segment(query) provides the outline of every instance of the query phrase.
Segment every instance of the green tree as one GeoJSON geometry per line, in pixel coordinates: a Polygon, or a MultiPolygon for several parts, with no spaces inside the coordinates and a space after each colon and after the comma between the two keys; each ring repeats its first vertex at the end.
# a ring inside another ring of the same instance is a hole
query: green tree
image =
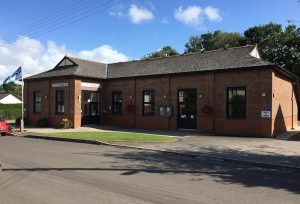
{"type": "Polygon", "coordinates": [[[201,35],[195,36],[191,36],[188,41],[185,45],[185,53],[199,52],[203,50],[212,50],[226,48],[240,46],[246,45],[246,39],[240,33],[234,32],[223,32],[219,30],[218,30],[214,32],[209,32],[201,35]]]}
{"type": "Polygon", "coordinates": [[[258,46],[262,59],[272,62],[281,66],[294,73],[300,77],[300,28],[298,28],[294,25],[289,25],[283,30],[282,25],[273,23],[272,22],[268,24],[251,27],[246,30],[243,35],[235,32],[231,33],[223,32],[219,30],[214,32],[210,32],[197,36],[191,36],[188,41],[185,45],[185,53],[196,52],[202,51],[202,49],[207,50],[212,50],[232,47],[241,46],[248,44],[258,44],[258,46]]]}
{"type": "Polygon", "coordinates": [[[21,85],[18,85],[13,82],[8,82],[10,83],[6,83],[0,86],[0,93],[8,92],[12,93],[17,96],[20,97],[21,97],[22,88],[21,85]]]}
{"type": "Polygon", "coordinates": [[[289,25],[283,30],[280,24],[269,23],[269,24],[252,27],[246,30],[244,34],[249,44],[257,44],[262,58],[268,61],[272,62],[281,66],[294,73],[300,77],[300,28],[298,28],[294,25],[289,25]]]}
{"type": "Polygon", "coordinates": [[[166,57],[170,56],[179,55],[179,52],[178,52],[173,48],[170,46],[166,46],[164,47],[158,51],[150,53],[143,57],[143,59],[155,58],[162,57],[166,57]]]}

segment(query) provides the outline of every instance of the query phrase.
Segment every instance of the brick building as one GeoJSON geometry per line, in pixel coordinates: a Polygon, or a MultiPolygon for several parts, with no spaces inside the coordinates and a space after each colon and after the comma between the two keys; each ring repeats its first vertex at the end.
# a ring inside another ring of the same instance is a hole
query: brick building
{"type": "Polygon", "coordinates": [[[39,118],[47,118],[51,126],[58,126],[63,117],[74,121],[74,128],[94,123],[132,128],[169,129],[197,129],[204,132],[212,132],[221,134],[270,137],[297,126],[297,117],[298,111],[294,93],[293,84],[297,81],[297,77],[281,67],[261,59],[255,45],[242,47],[169,57],[108,64],[66,56],[51,70],[29,77],[25,79],[25,93],[26,121],[33,126],[39,118]]]}

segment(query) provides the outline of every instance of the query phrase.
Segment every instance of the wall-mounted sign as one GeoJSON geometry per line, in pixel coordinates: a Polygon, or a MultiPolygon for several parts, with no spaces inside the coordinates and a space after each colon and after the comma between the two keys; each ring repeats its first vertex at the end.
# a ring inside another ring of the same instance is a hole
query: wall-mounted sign
{"type": "Polygon", "coordinates": [[[96,91],[100,89],[101,87],[102,86],[98,83],[93,83],[81,82],[81,89],[83,90],[96,91]]]}
{"type": "Polygon", "coordinates": [[[172,115],[172,107],[170,106],[160,106],[159,111],[160,109],[160,116],[167,117],[171,117],[172,115]]]}
{"type": "Polygon", "coordinates": [[[272,109],[272,105],[270,104],[265,104],[264,109],[265,110],[271,110],[272,109]]]}
{"type": "Polygon", "coordinates": [[[61,87],[67,87],[68,85],[68,83],[54,83],[56,84],[52,84],[53,89],[54,88],[61,87]]]}
{"type": "Polygon", "coordinates": [[[271,111],[261,111],[261,117],[266,118],[270,118],[271,116],[271,111]]]}

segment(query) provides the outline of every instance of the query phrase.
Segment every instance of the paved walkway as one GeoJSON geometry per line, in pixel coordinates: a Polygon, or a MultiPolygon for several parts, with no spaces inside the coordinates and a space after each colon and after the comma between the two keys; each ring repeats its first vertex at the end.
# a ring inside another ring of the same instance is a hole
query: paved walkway
{"type": "Polygon", "coordinates": [[[76,129],[65,130],[48,128],[26,128],[27,131],[31,132],[46,133],[68,131],[74,132],[89,131],[116,131],[139,132],[150,134],[155,134],[176,136],[179,140],[177,142],[163,143],[149,143],[127,142],[113,142],[113,144],[118,144],[155,149],[160,150],[174,151],[182,153],[194,154],[198,154],[201,156],[209,156],[255,162],[261,163],[300,167],[300,141],[288,141],[269,138],[232,137],[224,136],[218,136],[189,131],[155,131],[147,130],[127,129],[123,129],[107,126],[91,126],[89,127],[83,127],[76,129]]]}
{"type": "Polygon", "coordinates": [[[179,142],[167,143],[139,143],[119,142],[116,144],[124,144],[132,146],[142,147],[163,150],[167,150],[191,154],[198,154],[201,156],[218,157],[253,162],[288,166],[299,167],[300,169],[300,142],[296,141],[286,141],[264,138],[245,138],[235,137],[213,136],[206,136],[200,135],[198,136],[191,136],[179,137],[179,142]]]}

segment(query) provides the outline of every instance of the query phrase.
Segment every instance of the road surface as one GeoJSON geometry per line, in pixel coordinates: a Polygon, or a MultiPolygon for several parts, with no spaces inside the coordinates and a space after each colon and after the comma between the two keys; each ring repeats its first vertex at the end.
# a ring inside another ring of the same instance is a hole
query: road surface
{"type": "Polygon", "coordinates": [[[0,204],[44,204],[61,203],[65,204],[84,203],[168,203],[172,204],[195,203],[221,203],[247,203],[251,204],[260,203],[279,203],[300,203],[300,173],[263,169],[247,166],[207,160],[190,158],[145,151],[139,151],[130,149],[83,144],[10,137],[0,137],[0,156],[2,167],[0,174],[0,204]]]}

